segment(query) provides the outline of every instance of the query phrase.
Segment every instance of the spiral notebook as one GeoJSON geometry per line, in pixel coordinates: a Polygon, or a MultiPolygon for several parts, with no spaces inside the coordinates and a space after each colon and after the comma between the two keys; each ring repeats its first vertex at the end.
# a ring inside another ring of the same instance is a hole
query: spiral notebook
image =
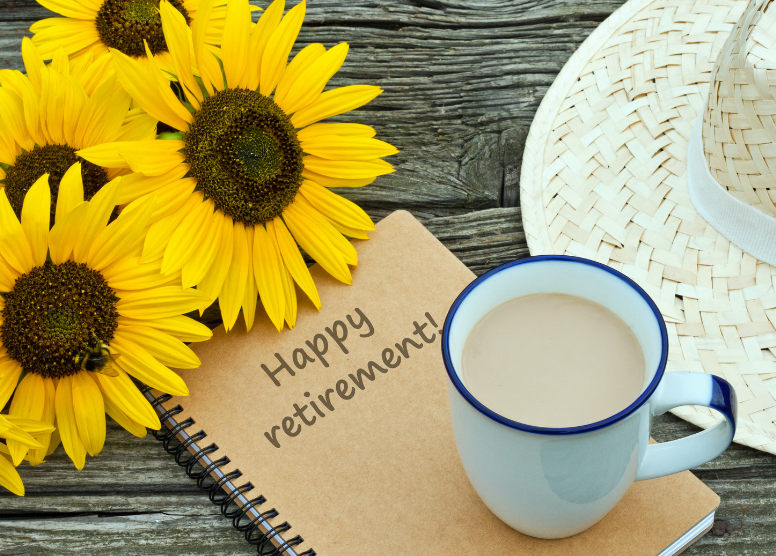
{"type": "Polygon", "coordinates": [[[358,241],[359,265],[353,270],[353,287],[336,282],[315,266],[311,270],[324,305],[319,313],[300,293],[298,326],[278,334],[265,316],[248,332],[239,328],[226,335],[219,327],[211,341],[193,346],[203,363],[199,369],[180,371],[192,392],[187,398],[158,397],[154,402],[170,432],[160,435],[166,447],[252,543],[275,554],[340,556],[424,554],[434,556],[471,551],[476,554],[666,556],[677,553],[710,528],[719,498],[689,472],[635,484],[609,516],[587,531],[568,539],[549,541],[523,536],[505,525],[484,506],[471,486],[458,459],[448,414],[447,377],[441,360],[439,331],[451,302],[475,276],[407,212],[395,212],[379,223],[370,241],[358,241]],[[194,469],[198,461],[205,471],[194,469]]]}

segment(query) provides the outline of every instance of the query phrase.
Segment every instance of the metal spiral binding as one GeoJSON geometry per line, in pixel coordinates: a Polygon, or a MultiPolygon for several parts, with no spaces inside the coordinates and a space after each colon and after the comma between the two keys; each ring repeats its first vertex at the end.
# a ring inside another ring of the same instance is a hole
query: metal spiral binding
{"type": "Polygon", "coordinates": [[[226,456],[214,460],[209,456],[219,449],[214,443],[202,448],[199,443],[208,436],[203,430],[190,434],[186,430],[196,423],[191,417],[179,422],[174,418],[184,410],[178,405],[166,411],[162,405],[173,397],[166,393],[155,398],[149,387],[144,386],[141,391],[157,412],[162,424],[167,430],[151,431],[155,438],[161,442],[164,450],[173,455],[176,463],[183,468],[187,476],[194,480],[200,489],[207,492],[210,500],[219,507],[222,515],[231,520],[234,528],[243,533],[248,543],[257,546],[257,553],[263,556],[317,556],[312,548],[298,554],[293,548],[303,543],[303,538],[298,535],[287,540],[281,535],[291,528],[287,521],[275,526],[269,522],[279,515],[275,508],[260,512],[257,508],[267,502],[262,495],[249,501],[245,495],[255,487],[249,482],[237,487],[234,482],[243,475],[239,469],[225,473],[220,469],[231,462],[226,456]],[[201,471],[193,469],[197,463],[202,467],[201,471]],[[213,484],[207,484],[209,478],[213,484]]]}

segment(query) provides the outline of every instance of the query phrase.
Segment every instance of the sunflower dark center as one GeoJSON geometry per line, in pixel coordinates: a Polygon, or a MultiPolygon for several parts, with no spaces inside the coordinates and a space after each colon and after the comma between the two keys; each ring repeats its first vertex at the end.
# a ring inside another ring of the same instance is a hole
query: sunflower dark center
{"type": "Polygon", "coordinates": [[[25,371],[36,373],[48,378],[63,377],[80,371],[79,357],[100,342],[107,343],[112,339],[117,326],[116,296],[100,273],[89,268],[83,264],[69,261],[61,264],[46,263],[19,277],[10,292],[6,293],[0,336],[9,356],[20,363],[25,371]]]}
{"type": "MultiPolygon", "coordinates": [[[[118,49],[126,55],[138,57],[146,55],[143,40],[147,41],[152,54],[168,51],[163,33],[159,8],[160,0],[105,0],[99,10],[95,21],[96,27],[102,41],[106,46],[118,49]]],[[[190,25],[191,19],[181,0],[169,0],[172,6],[181,13],[190,25]]]]}
{"type": "Polygon", "coordinates": [[[217,208],[246,225],[253,225],[271,220],[282,213],[283,209],[292,202],[301,184],[302,150],[289,117],[270,99],[255,91],[243,89],[226,89],[205,100],[194,116],[194,122],[184,137],[186,162],[190,163],[190,171],[206,198],[212,198],[217,208]]]}
{"type": "Polygon", "coordinates": [[[61,180],[68,169],[76,162],[82,162],[82,175],[85,200],[89,200],[108,180],[107,172],[102,168],[77,156],[75,149],[66,145],[49,144],[41,147],[36,145],[31,151],[23,153],[17,157],[13,165],[7,170],[4,182],[8,199],[17,216],[20,217],[25,195],[35,182],[45,173],[49,173],[49,185],[52,197],[51,212],[51,221],[53,225],[56,202],[56,198],[61,180]]]}

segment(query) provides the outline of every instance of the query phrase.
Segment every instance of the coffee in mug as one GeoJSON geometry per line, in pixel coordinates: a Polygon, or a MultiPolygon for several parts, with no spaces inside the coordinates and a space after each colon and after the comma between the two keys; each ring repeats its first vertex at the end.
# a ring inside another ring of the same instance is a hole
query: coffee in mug
{"type": "Polygon", "coordinates": [[[680,371],[666,372],[669,333],[656,304],[637,284],[620,272],[595,261],[562,255],[546,255],[509,262],[475,279],[455,300],[446,318],[442,335],[442,354],[449,381],[450,413],[458,454],[473,487],[485,504],[505,523],[523,533],[547,539],[571,536],[589,528],[613,509],[634,481],[651,479],[679,472],[712,460],[729,445],[735,432],[737,402],[732,387],[723,379],[707,373],[680,371]],[[650,429],[654,416],[678,406],[703,405],[722,413],[723,421],[705,431],[666,443],[650,444],[650,429]]]}
{"type": "Polygon", "coordinates": [[[473,328],[464,345],[462,363],[463,382],[475,398],[494,411],[514,421],[542,427],[573,427],[600,421],[623,410],[638,397],[645,384],[645,362],[640,344],[630,327],[614,312],[593,301],[572,295],[552,293],[541,293],[516,298],[499,305],[486,314],[473,328]]]}

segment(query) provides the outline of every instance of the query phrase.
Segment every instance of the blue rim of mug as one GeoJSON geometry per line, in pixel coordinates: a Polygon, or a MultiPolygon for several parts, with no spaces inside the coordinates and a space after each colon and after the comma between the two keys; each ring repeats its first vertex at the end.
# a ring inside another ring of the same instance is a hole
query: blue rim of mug
{"type": "Polygon", "coordinates": [[[594,261],[577,257],[562,255],[540,255],[512,261],[499,266],[478,277],[462,291],[451,306],[444,323],[442,337],[442,354],[448,377],[465,400],[483,415],[508,427],[527,432],[548,435],[570,435],[591,432],[607,427],[629,416],[641,407],[653,394],[664,374],[668,355],[668,341],[666,327],[660,311],[647,293],[631,279],[612,268],[594,261]],[[588,265],[609,273],[624,282],[642,297],[652,311],[659,326],[661,337],[661,354],[656,373],[648,386],[633,403],[620,412],[605,419],[589,424],[574,427],[556,428],[542,427],[525,424],[507,418],[486,407],[473,396],[463,384],[454,369],[449,352],[449,337],[451,324],[459,307],[473,290],[496,274],[515,266],[546,261],[557,261],[588,265]]]}

